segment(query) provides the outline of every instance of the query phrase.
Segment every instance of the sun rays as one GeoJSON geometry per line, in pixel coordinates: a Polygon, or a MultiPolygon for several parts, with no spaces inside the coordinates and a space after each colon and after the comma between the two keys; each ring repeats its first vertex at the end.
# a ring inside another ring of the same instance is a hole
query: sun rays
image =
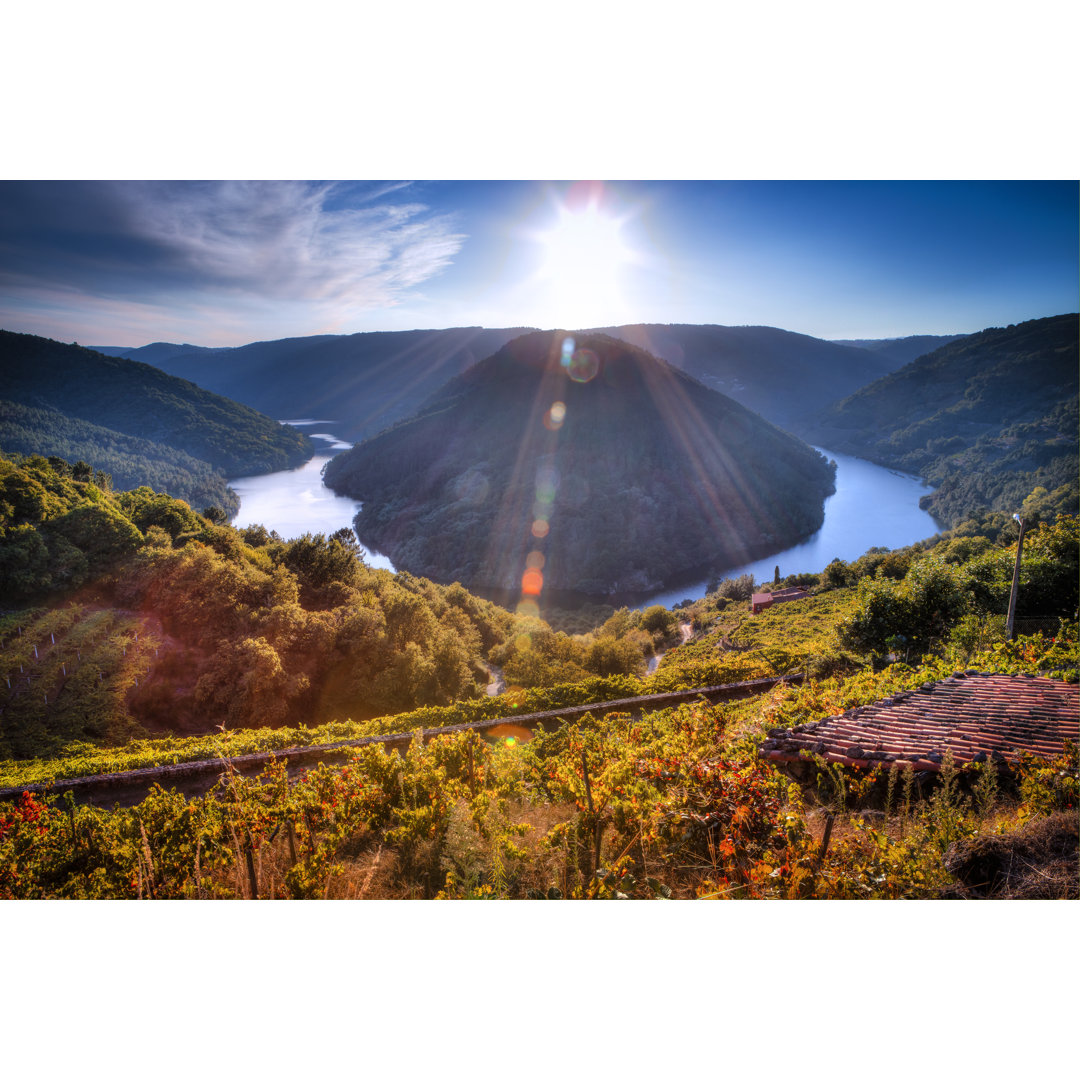
{"type": "MultiPolygon", "coordinates": [[[[628,446],[649,436],[639,430],[619,430],[614,441],[582,450],[581,428],[604,422],[600,413],[611,409],[623,379],[630,394],[636,384],[647,397],[666,434],[667,450],[657,452],[680,459],[670,482],[689,481],[687,495],[697,507],[697,529],[716,537],[716,550],[732,558],[747,554],[760,545],[762,533],[782,530],[783,509],[762,487],[762,478],[740,451],[741,409],[733,403],[730,424],[715,415],[715,407],[705,414],[693,398],[693,383],[670,367],[650,361],[611,341],[558,331],[550,335],[546,362],[530,392],[531,402],[500,503],[485,560],[495,580],[516,584],[518,614],[541,616],[551,573],[562,579],[567,569],[565,535],[568,492],[585,483],[576,473],[585,465],[598,476],[619,473],[618,458],[628,446]],[[572,420],[578,433],[564,446],[565,425],[572,420]]],[[[592,523],[596,543],[608,528],[634,535],[642,523],[633,516],[643,512],[632,496],[626,498],[624,518],[592,523]]],[[[662,464],[643,470],[634,482],[649,490],[668,482],[662,464]]],[[[666,551],[656,550],[653,556],[663,563],[666,551]]]]}

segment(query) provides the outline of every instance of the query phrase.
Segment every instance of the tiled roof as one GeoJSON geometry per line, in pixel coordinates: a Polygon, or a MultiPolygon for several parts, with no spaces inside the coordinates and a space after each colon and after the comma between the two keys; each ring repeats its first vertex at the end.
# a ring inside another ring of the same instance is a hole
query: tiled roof
{"type": "Polygon", "coordinates": [[[994,674],[966,671],[867,706],[853,708],[842,714],[789,729],[772,729],[761,748],[764,756],[775,761],[796,761],[803,750],[822,756],[829,762],[869,766],[911,762],[916,770],[938,771],[946,749],[950,749],[956,763],[1017,759],[1023,751],[1043,758],[1059,755],[1066,740],[1080,740],[1080,686],[1035,676],[994,674]]]}

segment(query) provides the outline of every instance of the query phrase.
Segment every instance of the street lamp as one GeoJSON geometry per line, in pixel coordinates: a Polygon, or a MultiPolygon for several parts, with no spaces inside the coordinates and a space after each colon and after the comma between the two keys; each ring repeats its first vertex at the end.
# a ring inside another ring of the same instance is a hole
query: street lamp
{"type": "Polygon", "coordinates": [[[1006,624],[1006,636],[1009,641],[1014,639],[1015,610],[1017,600],[1025,522],[1018,514],[1014,514],[1013,518],[1020,526],[1015,563],[1006,624]]]}

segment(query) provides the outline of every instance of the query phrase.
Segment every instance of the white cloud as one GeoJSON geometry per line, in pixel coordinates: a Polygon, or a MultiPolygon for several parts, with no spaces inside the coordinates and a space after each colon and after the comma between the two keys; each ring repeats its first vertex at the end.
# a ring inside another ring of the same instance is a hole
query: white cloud
{"type": "Polygon", "coordinates": [[[102,344],[161,339],[223,344],[319,332],[330,325],[338,332],[353,330],[364,315],[395,307],[415,296],[414,289],[448,267],[466,240],[451,214],[434,211],[414,196],[408,183],[356,184],[269,181],[161,182],[124,181],[12,190],[7,195],[21,199],[21,236],[9,222],[0,312],[6,326],[52,335],[73,333],[102,344]],[[36,242],[40,235],[49,235],[49,248],[36,242]]]}
{"type": "Polygon", "coordinates": [[[362,205],[332,209],[327,205],[339,185],[284,182],[224,182],[209,184],[124,184],[130,194],[132,212],[143,237],[161,245],[190,276],[190,285],[225,287],[269,299],[341,301],[360,309],[393,303],[401,289],[416,285],[444,269],[465,242],[448,215],[433,214],[420,202],[378,201],[403,189],[401,185],[388,185],[354,200],[362,205]]]}

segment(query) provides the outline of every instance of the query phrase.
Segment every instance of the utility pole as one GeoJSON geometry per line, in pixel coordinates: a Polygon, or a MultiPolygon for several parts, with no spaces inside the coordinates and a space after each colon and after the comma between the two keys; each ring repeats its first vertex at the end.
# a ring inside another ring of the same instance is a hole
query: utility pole
{"type": "Polygon", "coordinates": [[[1025,522],[1018,514],[1014,514],[1013,519],[1019,523],[1020,528],[1008,610],[1006,628],[1006,636],[1009,641],[1013,640],[1015,635],[1014,630],[1016,604],[1017,600],[1025,522]]]}

